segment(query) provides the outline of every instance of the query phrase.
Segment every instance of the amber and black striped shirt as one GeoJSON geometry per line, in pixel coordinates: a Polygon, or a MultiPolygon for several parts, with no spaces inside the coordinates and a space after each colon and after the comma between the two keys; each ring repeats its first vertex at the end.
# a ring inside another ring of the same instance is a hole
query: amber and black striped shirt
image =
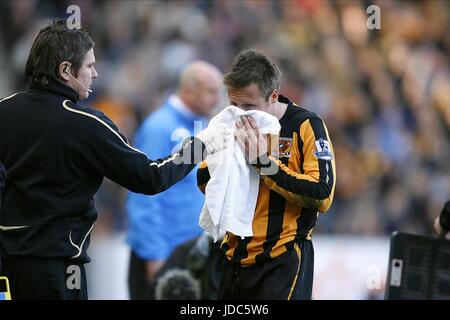
{"type": "MultiPolygon", "coordinates": [[[[333,198],[336,180],[335,162],[333,149],[327,129],[323,121],[318,115],[298,106],[281,95],[279,101],[288,104],[287,110],[280,120],[281,129],[279,140],[279,151],[269,157],[272,164],[277,166],[279,170],[274,174],[261,176],[258,198],[253,221],[253,237],[242,238],[228,232],[223,239],[222,248],[225,252],[228,259],[240,263],[244,266],[261,262],[267,259],[274,258],[291,249],[296,241],[303,239],[311,239],[311,235],[317,219],[319,212],[325,212],[330,208],[333,198]]],[[[206,163],[202,162],[197,175],[199,188],[203,193],[210,177],[206,163]]]]}

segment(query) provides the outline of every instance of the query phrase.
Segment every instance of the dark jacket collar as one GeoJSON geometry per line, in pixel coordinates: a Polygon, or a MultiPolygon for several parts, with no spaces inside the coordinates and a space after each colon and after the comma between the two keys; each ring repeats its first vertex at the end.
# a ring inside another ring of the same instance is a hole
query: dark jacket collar
{"type": "Polygon", "coordinates": [[[52,82],[47,85],[48,86],[43,86],[38,84],[34,84],[30,85],[30,88],[33,89],[48,91],[67,98],[76,103],[79,99],[78,93],[73,89],[66,85],[61,83],[52,82]]]}

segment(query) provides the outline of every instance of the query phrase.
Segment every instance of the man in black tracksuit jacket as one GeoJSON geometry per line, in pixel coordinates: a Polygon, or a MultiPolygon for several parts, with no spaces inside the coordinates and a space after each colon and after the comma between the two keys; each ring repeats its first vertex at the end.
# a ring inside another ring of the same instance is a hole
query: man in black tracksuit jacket
{"type": "Polygon", "coordinates": [[[98,75],[93,66],[93,42],[84,30],[68,30],[64,21],[57,21],[41,31],[31,49],[26,71],[31,80],[31,88],[0,100],[0,163],[4,163],[0,168],[0,254],[2,259],[0,275],[6,275],[10,281],[12,299],[87,299],[86,277],[83,265],[90,261],[86,252],[97,216],[93,197],[106,177],[134,192],[152,195],[164,191],[183,178],[201,161],[204,149],[210,153],[220,149],[219,134],[203,131],[197,138],[191,137],[185,141],[181,150],[162,159],[150,160],[145,154],[131,146],[112,121],[100,111],[77,105],[77,101],[87,97],[92,80],[98,75]],[[75,51],[84,45],[81,62],[72,57],[63,55],[77,40],[79,44],[75,51]],[[41,66],[49,63],[38,59],[39,55],[56,65],[47,67],[50,71],[43,70],[41,66]],[[41,75],[56,69],[56,79],[51,78],[53,74],[41,75]],[[59,50],[65,47],[56,55],[42,50],[59,50]],[[68,38],[60,40],[63,33],[68,38]],[[50,38],[55,34],[60,38],[50,38]]]}

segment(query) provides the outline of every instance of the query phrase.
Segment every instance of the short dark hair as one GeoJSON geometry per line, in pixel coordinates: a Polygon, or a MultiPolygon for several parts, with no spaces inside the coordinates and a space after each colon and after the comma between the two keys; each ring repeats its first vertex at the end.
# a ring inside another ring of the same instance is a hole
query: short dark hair
{"type": "Polygon", "coordinates": [[[71,63],[71,71],[76,77],[84,61],[86,53],[95,46],[95,43],[85,30],[81,29],[69,29],[65,19],[58,19],[42,29],[41,29],[32,46],[26,63],[25,72],[26,77],[30,79],[32,85],[37,84],[45,87],[54,82],[61,82],[59,71],[60,62],[67,61],[71,63]]]}
{"type": "Polygon", "coordinates": [[[224,76],[224,85],[234,88],[243,88],[255,83],[256,83],[267,101],[274,89],[280,89],[280,82],[282,74],[276,64],[260,52],[254,49],[244,49],[235,57],[230,68],[224,76]]]}

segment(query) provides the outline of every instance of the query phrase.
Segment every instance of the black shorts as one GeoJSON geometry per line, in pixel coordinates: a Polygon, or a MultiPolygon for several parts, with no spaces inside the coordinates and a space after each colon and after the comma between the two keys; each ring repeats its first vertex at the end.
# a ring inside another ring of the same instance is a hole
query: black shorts
{"type": "Polygon", "coordinates": [[[310,300],[312,295],[314,260],[314,252],[311,240],[302,240],[295,244],[292,249],[274,259],[268,260],[262,263],[247,267],[243,267],[227,260],[224,266],[219,293],[219,299],[249,299],[262,300],[266,299],[275,300],[310,300]]]}
{"type": "Polygon", "coordinates": [[[9,280],[11,295],[11,300],[37,300],[41,299],[56,300],[88,300],[86,273],[83,264],[75,262],[71,259],[59,258],[39,258],[21,257],[19,258],[2,258],[1,263],[0,276],[6,276],[9,280]]]}

